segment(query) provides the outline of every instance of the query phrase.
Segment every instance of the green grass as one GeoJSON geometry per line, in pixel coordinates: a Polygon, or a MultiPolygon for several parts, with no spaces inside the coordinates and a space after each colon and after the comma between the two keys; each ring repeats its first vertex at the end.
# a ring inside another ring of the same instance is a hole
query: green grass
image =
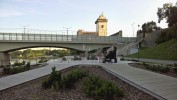
{"type": "MultiPolygon", "coordinates": [[[[174,40],[170,40],[168,41],[153,47],[144,49],[145,48],[141,49],[140,48],[139,57],[142,58],[156,59],[167,60],[177,60],[177,40],[173,39],[174,40]]],[[[138,53],[135,54],[127,56],[128,57],[136,57],[136,58],[138,57],[138,53]]]]}

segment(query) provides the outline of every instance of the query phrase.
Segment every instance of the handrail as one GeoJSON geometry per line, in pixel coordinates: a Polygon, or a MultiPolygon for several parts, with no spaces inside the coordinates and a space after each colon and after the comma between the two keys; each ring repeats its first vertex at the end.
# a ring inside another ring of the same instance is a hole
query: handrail
{"type": "Polygon", "coordinates": [[[110,36],[101,36],[85,35],[67,35],[51,34],[41,34],[25,33],[26,34],[22,33],[4,33],[0,32],[0,40],[17,41],[39,41],[43,42],[41,41],[48,42],[82,42],[80,43],[85,42],[92,43],[96,42],[103,43],[125,43],[136,42],[136,37],[126,37],[110,36]]]}

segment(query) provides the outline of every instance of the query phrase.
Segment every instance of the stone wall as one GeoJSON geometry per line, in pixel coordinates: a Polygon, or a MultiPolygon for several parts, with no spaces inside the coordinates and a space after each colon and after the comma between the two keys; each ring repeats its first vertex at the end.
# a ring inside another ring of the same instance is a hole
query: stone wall
{"type": "MultiPolygon", "coordinates": [[[[141,46],[144,47],[151,47],[156,45],[157,44],[156,41],[159,37],[162,31],[166,31],[164,29],[162,30],[160,30],[149,33],[145,33],[145,37],[143,41],[141,42],[141,46]]],[[[141,33],[137,35],[139,39],[140,38],[143,37],[143,33],[141,33]]]]}

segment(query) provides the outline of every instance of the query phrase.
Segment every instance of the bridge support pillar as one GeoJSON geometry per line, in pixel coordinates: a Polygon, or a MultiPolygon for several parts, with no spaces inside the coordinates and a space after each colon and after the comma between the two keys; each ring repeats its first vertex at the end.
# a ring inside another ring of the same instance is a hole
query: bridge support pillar
{"type": "Polygon", "coordinates": [[[9,53],[0,53],[0,66],[6,66],[10,65],[10,57],[9,53]]]}
{"type": "Polygon", "coordinates": [[[88,55],[88,51],[85,51],[85,58],[87,61],[88,55]]]}

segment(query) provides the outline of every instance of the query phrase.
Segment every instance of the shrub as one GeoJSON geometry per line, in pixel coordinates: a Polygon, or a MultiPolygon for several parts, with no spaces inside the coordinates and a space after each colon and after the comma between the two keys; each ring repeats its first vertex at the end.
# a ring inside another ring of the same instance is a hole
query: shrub
{"type": "Polygon", "coordinates": [[[64,57],[61,58],[63,59],[61,60],[66,61],[66,58],[64,57]]]}
{"type": "Polygon", "coordinates": [[[5,66],[7,67],[3,67],[3,74],[10,74],[10,66],[5,66]]]}
{"type": "Polygon", "coordinates": [[[16,60],[13,65],[14,66],[19,66],[23,65],[23,62],[21,63],[16,60]]]}
{"type": "Polygon", "coordinates": [[[177,63],[174,63],[173,71],[176,73],[177,73],[177,63]]]}
{"type": "Polygon", "coordinates": [[[170,70],[170,68],[168,67],[162,67],[160,70],[160,72],[165,73],[169,72],[170,70]]]}
{"type": "Polygon", "coordinates": [[[88,76],[88,71],[82,71],[78,69],[77,69],[73,71],[72,71],[68,74],[65,76],[64,75],[62,79],[62,83],[61,86],[60,84],[61,88],[66,89],[72,88],[74,85],[74,83],[78,81],[84,77],[88,76]]]}
{"type": "Polygon", "coordinates": [[[22,63],[22,65],[25,65],[26,63],[27,62],[23,60],[22,63]]]}
{"type": "Polygon", "coordinates": [[[124,61],[125,59],[124,58],[120,58],[120,61],[124,61]]]}
{"type": "Polygon", "coordinates": [[[146,62],[143,62],[143,64],[145,68],[149,66],[146,62]]]}
{"type": "Polygon", "coordinates": [[[10,68],[10,74],[14,74],[18,73],[23,72],[25,71],[25,67],[23,66],[19,66],[21,67],[16,67],[10,68]]]}
{"type": "Polygon", "coordinates": [[[30,70],[31,67],[30,62],[26,62],[28,63],[24,66],[25,68],[25,70],[30,70]]]}
{"type": "Polygon", "coordinates": [[[114,84],[108,81],[105,81],[101,79],[98,77],[92,76],[87,77],[89,78],[84,79],[83,84],[83,90],[86,94],[87,95],[95,98],[96,99],[112,100],[113,100],[119,97],[119,96],[123,96],[124,94],[122,90],[120,89],[114,84]]]}
{"type": "Polygon", "coordinates": [[[37,62],[39,63],[43,63],[49,61],[44,57],[40,58],[41,59],[37,62]]]}
{"type": "Polygon", "coordinates": [[[51,87],[48,81],[49,80],[46,80],[42,82],[42,87],[45,89],[47,89],[51,87]]]}
{"type": "Polygon", "coordinates": [[[177,63],[174,63],[174,67],[177,67],[177,63]]]}
{"type": "Polygon", "coordinates": [[[75,70],[70,72],[70,73],[62,77],[61,78],[61,73],[55,70],[57,69],[54,67],[53,66],[52,71],[48,79],[42,83],[42,87],[45,89],[50,88],[56,89],[56,90],[60,88],[63,89],[68,89],[73,87],[75,82],[83,78],[84,76],[85,78],[88,74],[88,71],[75,70]]]}
{"type": "Polygon", "coordinates": [[[176,74],[177,72],[177,67],[173,67],[173,70],[176,74]]]}
{"type": "Polygon", "coordinates": [[[42,82],[42,86],[44,89],[51,88],[52,87],[56,89],[57,88],[53,85],[56,85],[56,82],[60,82],[61,80],[61,73],[57,71],[56,72],[56,67],[54,67],[53,66],[52,71],[48,79],[42,82]]]}

